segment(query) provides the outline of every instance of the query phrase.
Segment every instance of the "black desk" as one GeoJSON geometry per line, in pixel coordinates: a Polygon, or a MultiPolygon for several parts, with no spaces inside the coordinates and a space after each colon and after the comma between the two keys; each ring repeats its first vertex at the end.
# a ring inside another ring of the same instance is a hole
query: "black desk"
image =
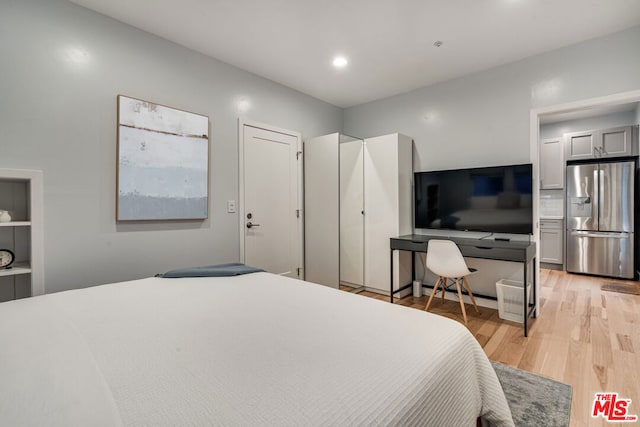
{"type": "Polygon", "coordinates": [[[393,250],[402,250],[412,252],[412,282],[415,280],[415,252],[427,252],[427,244],[429,240],[436,239],[450,240],[456,243],[464,257],[519,262],[523,263],[524,272],[523,276],[524,310],[524,337],[528,336],[528,319],[533,315],[534,319],[537,315],[536,298],[536,247],[534,242],[522,241],[501,241],[455,237],[451,237],[440,235],[419,235],[414,234],[390,238],[391,259],[390,294],[390,302],[393,303],[394,294],[411,287],[412,283],[393,291],[393,279],[394,273],[393,250]],[[532,285],[533,303],[528,302],[526,291],[528,265],[533,261],[533,281],[532,285]]]}

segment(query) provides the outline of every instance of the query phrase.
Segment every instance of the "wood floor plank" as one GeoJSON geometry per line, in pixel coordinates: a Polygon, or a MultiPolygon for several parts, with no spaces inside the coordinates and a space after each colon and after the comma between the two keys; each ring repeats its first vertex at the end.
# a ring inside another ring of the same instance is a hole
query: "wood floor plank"
{"type": "MultiPolygon", "coordinates": [[[[622,398],[632,399],[630,413],[640,415],[640,296],[600,290],[604,283],[635,284],[639,282],[608,279],[542,269],[540,276],[540,305],[538,318],[532,321],[529,337],[524,338],[521,324],[500,319],[497,311],[480,306],[480,315],[467,305],[468,328],[482,346],[489,358],[497,361],[572,385],[573,389],[571,416],[571,426],[600,426],[609,425],[601,418],[595,419],[590,416],[596,392],[618,392],[622,398]]],[[[434,299],[429,311],[464,323],[458,302],[446,300],[443,305],[439,299],[434,299]]],[[[429,296],[418,298],[409,296],[396,301],[400,304],[416,309],[423,310],[429,296]]],[[[359,295],[387,301],[389,297],[369,292],[363,292],[359,295]]]]}
{"type": "MultiPolygon", "coordinates": [[[[565,368],[565,374],[562,380],[564,383],[577,384],[583,382],[585,376],[584,367],[591,365],[591,353],[588,343],[577,341],[570,341],[565,368]]],[[[588,421],[590,417],[589,410],[590,401],[594,399],[587,388],[583,387],[574,387],[573,392],[573,401],[580,403],[573,405],[571,417],[575,425],[585,425],[588,421]]]]}

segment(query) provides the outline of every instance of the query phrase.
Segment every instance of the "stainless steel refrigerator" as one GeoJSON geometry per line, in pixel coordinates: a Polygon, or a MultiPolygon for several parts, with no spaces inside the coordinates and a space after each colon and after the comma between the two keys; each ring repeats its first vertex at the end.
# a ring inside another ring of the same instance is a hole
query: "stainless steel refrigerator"
{"type": "Polygon", "coordinates": [[[567,166],[566,214],[567,218],[567,271],[623,278],[634,278],[634,201],[635,161],[620,161],[583,164],[571,164],[567,166]]]}

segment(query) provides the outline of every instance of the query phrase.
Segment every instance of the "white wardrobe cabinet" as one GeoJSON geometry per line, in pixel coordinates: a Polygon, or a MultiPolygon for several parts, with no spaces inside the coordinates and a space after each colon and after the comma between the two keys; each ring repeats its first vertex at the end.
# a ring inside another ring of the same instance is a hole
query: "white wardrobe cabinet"
{"type": "MultiPolygon", "coordinates": [[[[364,164],[365,176],[365,289],[385,294],[389,294],[390,266],[390,238],[412,233],[412,182],[413,178],[412,139],[400,133],[365,139],[365,160],[364,164]]],[[[411,253],[404,251],[394,251],[394,289],[411,282],[411,253]]]]}
{"type": "Polygon", "coordinates": [[[353,287],[363,286],[363,241],[364,236],[363,203],[362,181],[363,177],[362,140],[335,133],[310,139],[303,143],[304,172],[305,279],[312,282],[337,288],[339,288],[342,265],[343,274],[353,287]]]}
{"type": "MultiPolygon", "coordinates": [[[[334,287],[345,285],[355,289],[364,289],[385,294],[389,293],[390,267],[389,238],[412,232],[411,214],[413,169],[412,164],[412,139],[399,133],[361,140],[338,134],[333,134],[307,140],[304,146],[305,172],[305,264],[306,280],[334,287]]],[[[410,253],[395,253],[394,288],[410,282],[411,272],[410,253]]]]}
{"type": "Polygon", "coordinates": [[[339,277],[342,284],[357,289],[364,286],[364,150],[362,140],[354,140],[340,143],[340,205],[339,209],[340,213],[339,223],[340,257],[339,277]]]}

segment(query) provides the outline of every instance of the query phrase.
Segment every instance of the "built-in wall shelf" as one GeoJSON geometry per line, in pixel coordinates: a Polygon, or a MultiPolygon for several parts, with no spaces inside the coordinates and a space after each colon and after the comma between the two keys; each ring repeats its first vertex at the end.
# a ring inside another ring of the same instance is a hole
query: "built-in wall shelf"
{"type": "Polygon", "coordinates": [[[0,277],[5,276],[12,276],[24,274],[30,274],[32,271],[29,263],[17,263],[12,266],[12,268],[6,269],[0,269],[0,277]]]}
{"type": "Polygon", "coordinates": [[[32,223],[29,221],[12,221],[14,222],[10,222],[0,223],[0,227],[14,227],[27,226],[31,226],[32,223]]]}
{"type": "Polygon", "coordinates": [[[0,210],[8,210],[13,221],[0,223],[0,249],[6,249],[12,251],[15,257],[14,262],[8,269],[0,269],[0,302],[44,294],[43,211],[43,175],[41,171],[35,170],[9,169],[0,169],[0,210]]]}

